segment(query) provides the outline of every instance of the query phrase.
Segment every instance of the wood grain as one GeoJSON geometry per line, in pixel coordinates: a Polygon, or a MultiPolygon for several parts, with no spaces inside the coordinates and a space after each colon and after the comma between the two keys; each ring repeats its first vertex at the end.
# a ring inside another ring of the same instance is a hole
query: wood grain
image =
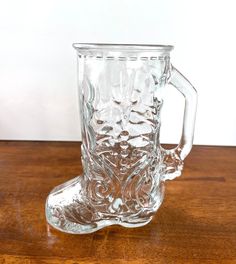
{"type": "Polygon", "coordinates": [[[81,173],[80,150],[80,143],[50,142],[0,142],[0,263],[55,263],[76,264],[99,263],[128,263],[132,264],[175,263],[236,263],[236,147],[213,147],[195,146],[186,161],[183,175],[176,180],[166,182],[166,190],[164,202],[151,223],[145,227],[130,229],[114,226],[103,229],[95,233],[87,235],[72,235],[62,233],[49,227],[45,221],[44,206],[45,200],[50,190],[55,186],[81,173]]]}

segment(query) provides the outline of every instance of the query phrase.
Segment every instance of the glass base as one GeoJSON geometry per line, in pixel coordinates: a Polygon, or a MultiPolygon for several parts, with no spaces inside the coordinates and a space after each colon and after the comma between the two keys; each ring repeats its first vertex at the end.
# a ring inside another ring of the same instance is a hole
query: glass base
{"type": "Polygon", "coordinates": [[[85,190],[86,190],[84,178],[82,175],[69,181],[54,188],[49,195],[46,202],[46,215],[47,221],[50,225],[59,230],[67,233],[80,234],[92,233],[104,227],[112,225],[119,225],[130,228],[140,227],[148,224],[151,220],[155,211],[144,209],[135,213],[114,211],[112,214],[108,204],[97,204],[94,200],[94,204],[87,200],[85,190]]]}
{"type": "Polygon", "coordinates": [[[152,217],[148,218],[146,222],[132,223],[122,223],[116,220],[102,220],[92,224],[80,224],[72,223],[68,221],[65,228],[65,226],[60,226],[50,218],[50,215],[47,215],[47,222],[53,227],[58,230],[66,233],[75,234],[87,234],[95,232],[105,227],[107,227],[113,225],[119,225],[128,228],[134,228],[141,227],[149,223],[152,219],[152,217]]]}

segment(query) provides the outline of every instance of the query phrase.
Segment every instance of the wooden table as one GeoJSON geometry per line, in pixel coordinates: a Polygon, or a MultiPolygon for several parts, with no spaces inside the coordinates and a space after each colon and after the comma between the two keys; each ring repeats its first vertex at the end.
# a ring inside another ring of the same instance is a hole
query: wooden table
{"type": "Polygon", "coordinates": [[[50,142],[0,142],[0,263],[57,263],[74,264],[97,263],[128,263],[132,264],[179,263],[236,263],[236,147],[211,147],[195,146],[186,161],[183,175],[176,180],[166,182],[166,193],[164,202],[151,223],[144,227],[133,229],[112,226],[88,235],[73,235],[62,233],[48,226],[45,220],[44,207],[45,200],[50,190],[55,186],[81,173],[80,152],[80,143],[50,142]]]}

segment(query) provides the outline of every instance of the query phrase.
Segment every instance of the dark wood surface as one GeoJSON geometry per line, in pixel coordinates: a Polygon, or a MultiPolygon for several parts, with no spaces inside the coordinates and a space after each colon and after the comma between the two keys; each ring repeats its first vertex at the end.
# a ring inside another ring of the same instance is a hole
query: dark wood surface
{"type": "Polygon", "coordinates": [[[166,182],[166,190],[164,202],[152,222],[144,227],[132,229],[115,226],[108,227],[90,235],[73,235],[62,233],[48,226],[45,220],[44,205],[47,195],[53,187],[81,173],[80,150],[80,143],[50,142],[0,142],[0,263],[63,263],[67,264],[110,263],[150,264],[161,263],[236,263],[236,147],[211,147],[195,146],[186,161],[183,175],[176,180],[166,182]]]}

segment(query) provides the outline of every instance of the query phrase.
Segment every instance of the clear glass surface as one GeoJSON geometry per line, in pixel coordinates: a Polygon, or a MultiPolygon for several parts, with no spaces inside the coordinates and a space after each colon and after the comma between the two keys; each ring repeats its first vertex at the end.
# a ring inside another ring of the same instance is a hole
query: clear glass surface
{"type": "Polygon", "coordinates": [[[173,67],[170,62],[170,52],[173,46],[155,45],[74,44],[78,59],[78,80],[82,130],[82,154],[83,174],[53,189],[46,202],[46,215],[48,223],[62,231],[72,233],[90,233],[108,225],[117,224],[127,227],[136,227],[144,225],[150,221],[162,202],[164,193],[164,181],[180,176],[184,159],[191,150],[193,138],[197,98],[195,90],[188,80],[173,67]],[[185,96],[185,107],[183,131],[179,145],[175,149],[167,150],[162,148],[159,141],[160,127],[160,114],[163,103],[162,91],[167,83],[172,84],[185,96]]]}

